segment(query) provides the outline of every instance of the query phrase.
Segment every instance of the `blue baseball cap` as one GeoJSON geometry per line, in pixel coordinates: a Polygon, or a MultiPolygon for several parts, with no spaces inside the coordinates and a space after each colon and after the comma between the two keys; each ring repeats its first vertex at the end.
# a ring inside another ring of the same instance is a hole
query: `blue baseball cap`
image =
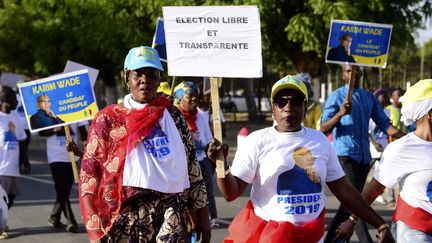
{"type": "Polygon", "coordinates": [[[139,46],[141,47],[136,47],[131,49],[125,59],[124,64],[124,69],[130,70],[134,70],[139,69],[145,67],[150,67],[155,68],[161,71],[164,71],[163,67],[162,67],[159,55],[156,49],[146,46],[139,46]]]}

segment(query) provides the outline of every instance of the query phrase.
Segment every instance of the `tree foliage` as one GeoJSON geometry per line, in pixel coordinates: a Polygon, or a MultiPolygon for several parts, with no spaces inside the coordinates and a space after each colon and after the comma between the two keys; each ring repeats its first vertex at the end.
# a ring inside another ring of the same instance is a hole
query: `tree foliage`
{"type": "Polygon", "coordinates": [[[303,1],[263,0],[260,4],[265,56],[267,63],[275,63],[276,69],[282,63],[286,63],[288,59],[292,61],[297,71],[301,72],[305,71],[309,72],[314,76],[320,75],[324,63],[323,56],[325,55],[331,19],[337,19],[392,24],[393,30],[391,45],[391,49],[414,45],[413,38],[414,29],[422,27],[424,16],[431,16],[431,2],[419,0],[393,1],[389,0],[359,0],[355,1],[347,0],[313,0],[303,1]]]}
{"type": "Polygon", "coordinates": [[[258,5],[260,9],[262,29],[263,54],[266,66],[276,71],[285,73],[292,63],[298,72],[306,71],[318,77],[324,68],[324,56],[331,19],[345,19],[370,22],[393,24],[393,32],[391,49],[413,44],[413,31],[422,25],[422,17],[431,15],[431,2],[422,0],[405,0],[401,1],[383,0],[305,0],[183,0],[115,0],[0,0],[0,70],[18,72],[34,77],[41,77],[61,72],[67,60],[73,60],[99,69],[101,78],[109,85],[114,85],[120,74],[123,59],[129,49],[134,46],[151,44],[157,17],[162,16],[162,6],[177,5],[258,5]]]}
{"type": "Polygon", "coordinates": [[[194,1],[155,1],[143,0],[139,1],[129,0],[114,1],[108,0],[27,0],[21,1],[3,0],[0,10],[0,69],[15,72],[26,74],[33,77],[40,77],[62,72],[67,59],[100,69],[100,76],[107,85],[114,85],[119,76],[126,53],[131,47],[139,45],[151,45],[157,17],[162,15],[161,7],[163,2],[172,5],[194,1]]]}

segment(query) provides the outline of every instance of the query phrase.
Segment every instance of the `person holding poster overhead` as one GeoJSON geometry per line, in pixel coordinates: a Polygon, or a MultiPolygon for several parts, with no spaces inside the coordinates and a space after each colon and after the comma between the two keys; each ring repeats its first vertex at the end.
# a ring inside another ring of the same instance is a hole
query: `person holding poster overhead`
{"type": "MultiPolygon", "coordinates": [[[[321,131],[326,134],[333,132],[334,141],[333,146],[348,180],[358,191],[362,191],[368,173],[370,169],[371,156],[369,142],[368,130],[370,118],[374,121],[380,130],[384,131],[389,135],[400,138],[405,134],[391,125],[389,120],[376,98],[369,92],[359,88],[359,82],[362,75],[362,72],[358,66],[342,65],[342,77],[346,84],[338,89],[329,96],[324,107],[321,122],[321,131]],[[353,87],[352,100],[348,101],[347,96],[349,85],[349,80],[351,80],[353,87]]],[[[349,218],[350,213],[342,202],[329,228],[325,242],[331,242],[335,235],[335,231],[340,224],[349,218]]],[[[361,242],[371,242],[372,240],[368,232],[366,224],[361,220],[356,228],[356,232],[361,242]]]]}
{"type": "Polygon", "coordinates": [[[219,226],[217,222],[217,211],[214,193],[213,190],[213,178],[215,170],[212,165],[211,161],[209,161],[205,152],[205,149],[208,145],[213,137],[207,117],[197,109],[200,92],[199,88],[193,82],[185,81],[177,85],[174,89],[174,93],[175,103],[183,114],[188,124],[188,128],[191,134],[195,144],[195,151],[206,186],[209,203],[209,210],[211,221],[211,227],[215,228],[219,226]]]}
{"type": "MultiPolygon", "coordinates": [[[[326,183],[337,198],[351,209],[378,229],[379,238],[384,242],[392,242],[389,228],[383,227],[384,221],[366,202],[345,177],[336,155],[327,138],[320,131],[302,126],[306,112],[308,100],[307,88],[303,82],[292,76],[288,75],[275,83],[272,88],[271,97],[272,107],[276,125],[253,132],[244,141],[245,145],[238,148],[231,168],[225,158],[225,178],[218,178],[217,183],[222,194],[227,201],[231,201],[242,195],[248,184],[252,184],[250,200],[245,207],[234,219],[229,227],[229,235],[225,238],[225,242],[256,242],[260,243],[277,242],[289,243],[304,242],[323,242],[325,222],[325,206],[326,202],[325,187],[326,183]]],[[[217,153],[223,151],[220,142],[214,141],[209,145],[208,156],[214,162],[217,153]]]]}
{"type": "Polygon", "coordinates": [[[160,74],[163,70],[158,53],[155,49],[145,46],[131,48],[124,61],[125,81],[130,93],[124,97],[124,105],[111,105],[100,111],[94,119],[89,131],[88,142],[83,157],[80,176],[79,191],[80,206],[84,222],[90,241],[115,242],[189,242],[191,231],[195,230],[205,243],[210,242],[211,231],[209,224],[207,193],[195,153],[195,147],[185,119],[179,109],[172,105],[167,98],[156,95],[160,80],[160,74]]]}

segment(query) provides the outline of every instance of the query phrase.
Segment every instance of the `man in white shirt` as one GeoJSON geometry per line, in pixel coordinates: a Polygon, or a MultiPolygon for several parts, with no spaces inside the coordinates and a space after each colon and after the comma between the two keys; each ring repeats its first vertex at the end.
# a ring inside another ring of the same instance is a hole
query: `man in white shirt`
{"type": "MultiPolygon", "coordinates": [[[[77,223],[74,216],[69,199],[69,198],[73,183],[73,174],[72,167],[69,155],[66,149],[66,136],[63,127],[55,127],[55,128],[43,130],[39,132],[39,135],[47,138],[47,156],[55,186],[56,194],[56,201],[54,205],[50,216],[48,220],[49,225],[56,228],[63,228],[64,226],[60,220],[62,211],[67,221],[66,230],[73,233],[77,232],[77,223]]],[[[53,113],[50,111],[51,103],[50,98],[45,95],[39,102],[43,104],[39,106],[40,110],[48,114],[53,113]]],[[[47,116],[42,127],[47,127],[64,122],[54,116],[47,116]]],[[[79,127],[81,139],[85,140],[87,136],[85,125],[87,123],[81,123],[79,127]]],[[[76,140],[77,124],[70,125],[72,139],[76,140]]]]}
{"type": "MultiPolygon", "coordinates": [[[[4,86],[0,86],[0,179],[1,185],[6,192],[8,199],[8,208],[12,207],[15,197],[20,193],[19,183],[18,179],[20,175],[19,166],[19,162],[20,148],[19,143],[27,138],[24,130],[17,119],[11,113],[12,110],[16,109],[17,101],[15,93],[11,88],[4,86]]],[[[2,232],[0,239],[4,239],[8,237],[6,232],[2,232]]]]}

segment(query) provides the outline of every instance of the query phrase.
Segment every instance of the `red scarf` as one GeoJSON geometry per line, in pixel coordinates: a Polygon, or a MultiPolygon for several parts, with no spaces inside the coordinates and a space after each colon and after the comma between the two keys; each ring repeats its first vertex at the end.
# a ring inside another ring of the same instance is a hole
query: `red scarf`
{"type": "Polygon", "coordinates": [[[111,105],[100,111],[96,116],[90,129],[89,136],[89,140],[83,158],[81,169],[79,188],[80,188],[80,205],[84,223],[90,240],[96,240],[101,238],[105,232],[109,231],[115,219],[119,213],[125,195],[123,190],[131,190],[134,188],[128,187],[123,187],[122,183],[123,179],[123,172],[126,156],[142,139],[149,135],[153,128],[162,116],[165,109],[171,102],[163,97],[157,97],[142,109],[129,109],[119,105],[111,105]],[[97,141],[97,149],[92,149],[92,143],[96,134],[100,134],[97,141]],[[134,146],[127,146],[129,142],[134,146]],[[104,158],[103,162],[100,158],[104,158]]]}
{"type": "Polygon", "coordinates": [[[318,218],[298,227],[289,222],[266,221],[255,214],[252,202],[248,201],[247,205],[238,213],[230,225],[228,230],[230,234],[224,239],[224,243],[264,243],[277,242],[290,243],[303,242],[307,243],[318,242],[324,234],[325,218],[325,210],[323,210],[318,218]]]}
{"type": "Polygon", "coordinates": [[[188,111],[188,112],[185,111],[179,106],[180,111],[182,112],[184,116],[186,121],[187,121],[189,131],[191,132],[195,132],[198,130],[197,127],[196,123],[198,116],[198,112],[196,109],[192,111],[188,111]]]}
{"type": "Polygon", "coordinates": [[[130,109],[126,116],[122,113],[120,113],[118,109],[107,109],[106,114],[110,115],[119,119],[124,119],[127,136],[123,136],[120,140],[121,141],[120,145],[126,152],[128,141],[132,142],[134,146],[130,146],[129,150],[133,149],[137,144],[139,142],[149,134],[151,133],[152,129],[162,116],[164,109],[171,103],[166,97],[158,96],[149,103],[142,109],[130,109]]]}

